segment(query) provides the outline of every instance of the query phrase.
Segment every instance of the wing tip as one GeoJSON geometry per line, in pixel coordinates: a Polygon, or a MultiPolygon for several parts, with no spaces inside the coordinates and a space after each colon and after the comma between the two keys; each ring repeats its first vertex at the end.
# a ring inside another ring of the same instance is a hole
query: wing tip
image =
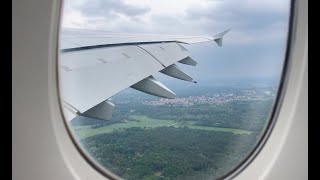
{"type": "Polygon", "coordinates": [[[222,47],[223,42],[223,38],[225,34],[229,32],[231,29],[232,28],[230,28],[226,30],[217,34],[213,35],[213,39],[217,44],[219,47],[222,47]]]}

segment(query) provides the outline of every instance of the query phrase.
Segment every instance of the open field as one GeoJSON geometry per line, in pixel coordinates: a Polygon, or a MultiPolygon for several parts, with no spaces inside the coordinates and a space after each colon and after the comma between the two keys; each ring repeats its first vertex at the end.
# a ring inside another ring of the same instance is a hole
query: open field
{"type": "Polygon", "coordinates": [[[111,133],[115,130],[121,130],[134,127],[147,128],[152,128],[164,126],[172,126],[176,128],[187,126],[188,128],[205,130],[218,131],[228,132],[236,134],[250,134],[253,132],[249,131],[240,129],[226,128],[215,127],[199,126],[193,125],[193,123],[189,121],[187,122],[176,122],[173,120],[163,120],[150,118],[146,116],[134,115],[130,115],[129,118],[130,121],[126,122],[113,124],[105,126],[98,128],[92,128],[91,125],[81,126],[72,126],[79,139],[81,139],[99,134],[107,133],[111,133]]]}

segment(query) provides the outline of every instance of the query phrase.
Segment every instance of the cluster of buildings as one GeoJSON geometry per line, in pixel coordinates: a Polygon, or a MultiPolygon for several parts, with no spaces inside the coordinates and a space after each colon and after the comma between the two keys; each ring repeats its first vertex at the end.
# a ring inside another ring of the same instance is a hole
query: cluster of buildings
{"type": "Polygon", "coordinates": [[[187,107],[195,105],[204,104],[219,104],[228,102],[232,101],[245,100],[262,100],[266,98],[274,97],[276,92],[272,91],[267,91],[245,90],[243,91],[235,93],[237,94],[231,93],[221,93],[209,94],[198,96],[181,97],[177,97],[174,99],[167,99],[163,98],[155,100],[147,100],[143,101],[143,104],[148,105],[155,106],[159,106],[180,107],[187,107]]]}

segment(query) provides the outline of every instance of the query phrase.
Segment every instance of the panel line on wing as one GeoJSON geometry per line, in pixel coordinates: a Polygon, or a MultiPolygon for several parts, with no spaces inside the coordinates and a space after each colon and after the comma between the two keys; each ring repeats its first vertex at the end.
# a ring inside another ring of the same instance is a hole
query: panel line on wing
{"type": "Polygon", "coordinates": [[[169,43],[183,43],[185,42],[175,41],[151,41],[149,42],[130,42],[126,43],[108,44],[103,44],[87,46],[82,46],[70,48],[61,49],[61,53],[77,51],[92,49],[105,48],[109,47],[126,46],[131,45],[135,45],[135,46],[140,44],[142,45],[149,44],[164,43],[162,42],[169,43]]]}
{"type": "Polygon", "coordinates": [[[144,48],[138,45],[136,45],[136,46],[144,51],[150,55],[155,59],[164,67],[166,67],[164,64],[151,53],[144,48]]]}
{"type": "Polygon", "coordinates": [[[78,109],[73,106],[69,103],[64,100],[63,101],[64,107],[66,107],[66,109],[67,109],[73,113],[77,114],[79,111],[78,109]]]}
{"type": "Polygon", "coordinates": [[[143,45],[138,45],[147,51],[155,57],[166,67],[167,67],[178,61],[183,59],[191,55],[191,53],[185,49],[184,49],[180,47],[182,46],[177,43],[155,43],[157,44],[143,45]]]}

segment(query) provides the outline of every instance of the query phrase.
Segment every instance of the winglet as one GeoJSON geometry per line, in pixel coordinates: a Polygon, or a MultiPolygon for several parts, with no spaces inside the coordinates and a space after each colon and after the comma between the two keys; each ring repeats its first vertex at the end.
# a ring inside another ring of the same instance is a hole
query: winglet
{"type": "Polygon", "coordinates": [[[230,31],[232,29],[227,29],[229,30],[226,30],[217,34],[213,35],[213,40],[217,43],[219,47],[222,47],[223,37],[226,33],[230,31]]]}

